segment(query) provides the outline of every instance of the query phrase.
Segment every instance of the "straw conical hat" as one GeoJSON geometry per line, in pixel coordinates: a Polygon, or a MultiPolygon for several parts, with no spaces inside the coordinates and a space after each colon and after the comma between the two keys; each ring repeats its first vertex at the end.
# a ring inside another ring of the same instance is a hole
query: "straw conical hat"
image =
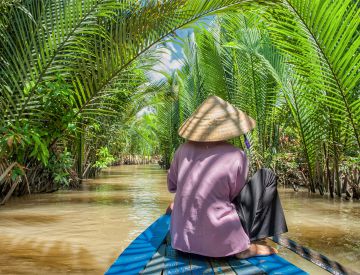
{"type": "Polygon", "coordinates": [[[249,116],[229,103],[216,96],[210,96],[205,100],[189,118],[185,121],[179,129],[179,135],[188,140],[195,141],[209,142],[226,140],[247,133],[256,126],[256,121],[249,116]]]}

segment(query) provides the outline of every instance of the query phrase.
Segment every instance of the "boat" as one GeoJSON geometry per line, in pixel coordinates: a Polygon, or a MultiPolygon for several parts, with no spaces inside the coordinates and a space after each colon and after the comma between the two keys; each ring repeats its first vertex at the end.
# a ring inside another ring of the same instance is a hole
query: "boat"
{"type": "Polygon", "coordinates": [[[173,249],[171,246],[171,241],[169,231],[171,215],[162,215],[133,241],[120,255],[105,273],[106,275],[123,274],[223,274],[278,274],[301,275],[309,274],[276,254],[265,256],[258,256],[246,259],[238,259],[234,257],[214,258],[181,252],[173,249]]]}

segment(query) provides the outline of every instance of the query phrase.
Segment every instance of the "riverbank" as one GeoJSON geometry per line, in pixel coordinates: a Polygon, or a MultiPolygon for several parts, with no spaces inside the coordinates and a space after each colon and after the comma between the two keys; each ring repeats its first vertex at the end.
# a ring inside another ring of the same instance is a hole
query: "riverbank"
{"type": "MultiPolygon", "coordinates": [[[[79,274],[102,274],[125,247],[163,212],[172,197],[166,190],[166,172],[156,165],[140,166],[112,167],[103,171],[96,179],[86,180],[80,190],[66,190],[48,194],[37,194],[11,199],[5,207],[0,208],[0,246],[2,250],[0,254],[0,274],[33,274],[35,270],[39,273],[54,274],[64,273],[79,274]]],[[[329,199],[303,191],[295,192],[291,189],[278,188],[289,227],[288,237],[331,258],[359,272],[360,266],[358,259],[360,252],[360,204],[356,202],[329,199]]]]}

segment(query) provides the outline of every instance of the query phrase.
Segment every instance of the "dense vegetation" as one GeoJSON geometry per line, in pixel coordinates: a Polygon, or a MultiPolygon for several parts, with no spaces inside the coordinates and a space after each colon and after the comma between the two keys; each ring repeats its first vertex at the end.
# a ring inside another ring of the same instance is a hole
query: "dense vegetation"
{"type": "MultiPolygon", "coordinates": [[[[308,187],[310,191],[359,197],[360,104],[359,1],[306,0],[243,1],[239,0],[196,1],[192,0],[163,1],[73,0],[0,0],[0,166],[0,197],[4,203],[13,194],[53,191],[60,187],[75,186],[81,178],[92,176],[99,170],[126,155],[161,156],[161,164],[167,168],[177,146],[183,141],[177,136],[177,128],[209,94],[215,94],[239,107],[256,119],[258,127],[247,136],[252,145],[248,153],[252,161],[253,169],[263,166],[269,166],[276,170],[282,180],[291,183],[298,182],[308,187]],[[164,72],[165,80],[153,82],[147,75],[155,64],[165,38],[182,44],[183,53],[180,57],[183,67],[173,72],[164,72]],[[188,37],[176,38],[176,30],[191,26],[195,31],[188,37]],[[207,26],[196,24],[197,20],[205,16],[211,21],[207,26]]],[[[244,149],[242,136],[231,142],[244,149]]]]}
{"type": "MultiPolygon", "coordinates": [[[[347,6],[340,9],[333,1],[322,2],[321,7],[328,6],[316,16],[326,19],[316,21],[315,15],[308,14],[308,10],[318,10],[320,2],[312,1],[307,4],[303,1],[294,2],[293,5],[280,5],[267,11],[256,9],[246,13],[224,16],[216,20],[209,29],[196,31],[194,38],[190,37],[183,41],[184,56],[183,60],[184,66],[169,79],[168,88],[165,92],[165,103],[158,108],[158,121],[162,134],[162,146],[167,165],[172,157],[167,152],[173,152],[181,142],[176,134],[176,130],[182,123],[209,94],[215,94],[231,102],[257,120],[257,129],[248,135],[252,145],[249,152],[252,160],[253,170],[264,166],[273,168],[279,175],[283,182],[307,185],[309,191],[341,196],[343,192],[359,199],[359,124],[360,120],[359,79],[359,34],[356,28],[344,28],[344,21],[349,22],[349,26],[358,25],[359,11],[351,1],[346,2],[347,6]],[[339,38],[348,37],[346,42],[339,38]]],[[[235,139],[233,143],[244,148],[242,141],[235,139]]]]}

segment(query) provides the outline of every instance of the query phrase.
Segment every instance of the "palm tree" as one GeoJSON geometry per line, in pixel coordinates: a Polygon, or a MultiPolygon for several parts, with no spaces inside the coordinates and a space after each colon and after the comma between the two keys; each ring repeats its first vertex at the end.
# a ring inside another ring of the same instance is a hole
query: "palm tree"
{"type": "MultiPolygon", "coordinates": [[[[360,99],[358,90],[360,78],[358,72],[360,64],[359,49],[360,47],[358,1],[310,1],[284,1],[270,9],[255,9],[239,14],[223,16],[209,31],[203,30],[195,32],[195,39],[184,41],[184,66],[177,74],[178,89],[172,102],[179,106],[177,117],[180,123],[210,94],[216,94],[231,102],[255,117],[258,123],[257,130],[249,136],[252,143],[251,149],[254,160],[261,166],[271,163],[272,158],[279,150],[279,131],[285,132],[287,127],[294,126],[301,143],[301,151],[297,154],[306,164],[302,173],[308,180],[309,191],[315,192],[316,187],[322,195],[327,190],[332,195],[335,190],[340,197],[342,190],[340,163],[349,157],[356,157],[359,153],[359,139],[360,99]],[[282,121],[289,118],[281,113],[285,110],[289,110],[293,122],[282,121]]],[[[169,107],[162,111],[174,110],[169,107]]]]}
{"type": "MultiPolygon", "coordinates": [[[[172,96],[167,97],[165,107],[157,110],[160,119],[158,123],[159,131],[168,138],[159,146],[166,147],[165,152],[172,152],[178,147],[179,139],[171,136],[177,135],[177,129],[209,95],[217,95],[239,107],[258,120],[258,126],[256,132],[251,138],[253,145],[251,149],[254,162],[259,166],[265,165],[265,157],[271,155],[268,151],[273,149],[272,134],[279,88],[277,81],[277,74],[273,65],[281,68],[281,56],[273,49],[262,42],[269,37],[264,33],[256,33],[256,28],[244,27],[251,21],[255,21],[254,17],[249,19],[242,16],[231,16],[216,22],[206,30],[202,29],[195,32],[194,36],[190,36],[183,39],[183,45],[184,55],[182,59],[183,67],[175,73],[168,81],[167,93],[172,96]],[[172,83],[176,82],[176,90],[172,83]]],[[[237,138],[234,142],[241,146],[237,138]]],[[[165,158],[168,164],[168,153],[165,158]]]]}
{"type": "Polygon", "coordinates": [[[83,124],[95,114],[104,114],[112,111],[112,104],[98,104],[104,98],[123,91],[119,88],[123,83],[132,81],[131,75],[135,68],[134,63],[150,49],[168,35],[204,16],[239,8],[251,2],[262,2],[260,1],[231,0],[193,1],[186,0],[172,1],[168,0],[134,1],[100,0],[62,0],[58,1],[44,0],[23,0],[19,5],[15,4],[8,9],[7,15],[0,26],[0,118],[2,138],[1,159],[14,160],[30,168],[35,162],[40,161],[46,166],[49,156],[49,149],[76,125],[81,133],[83,124]],[[59,111],[54,114],[50,110],[58,100],[62,103],[59,111]],[[51,90],[61,85],[62,92],[54,96],[51,90]]]}
{"type": "MultiPolygon", "coordinates": [[[[337,184],[337,195],[341,194],[339,171],[339,164],[343,154],[359,155],[360,144],[359,135],[360,112],[360,98],[358,93],[360,60],[359,50],[360,46],[360,37],[358,32],[360,11],[358,7],[359,2],[348,0],[344,1],[318,0],[313,1],[285,0],[267,15],[272,41],[285,55],[295,79],[292,83],[284,85],[288,101],[300,132],[304,150],[309,167],[311,179],[321,178],[321,175],[315,175],[317,171],[328,171],[325,178],[332,194],[334,178],[337,184]],[[333,168],[330,167],[329,158],[332,158],[333,168]]],[[[318,184],[319,189],[324,188],[318,184]]]]}

